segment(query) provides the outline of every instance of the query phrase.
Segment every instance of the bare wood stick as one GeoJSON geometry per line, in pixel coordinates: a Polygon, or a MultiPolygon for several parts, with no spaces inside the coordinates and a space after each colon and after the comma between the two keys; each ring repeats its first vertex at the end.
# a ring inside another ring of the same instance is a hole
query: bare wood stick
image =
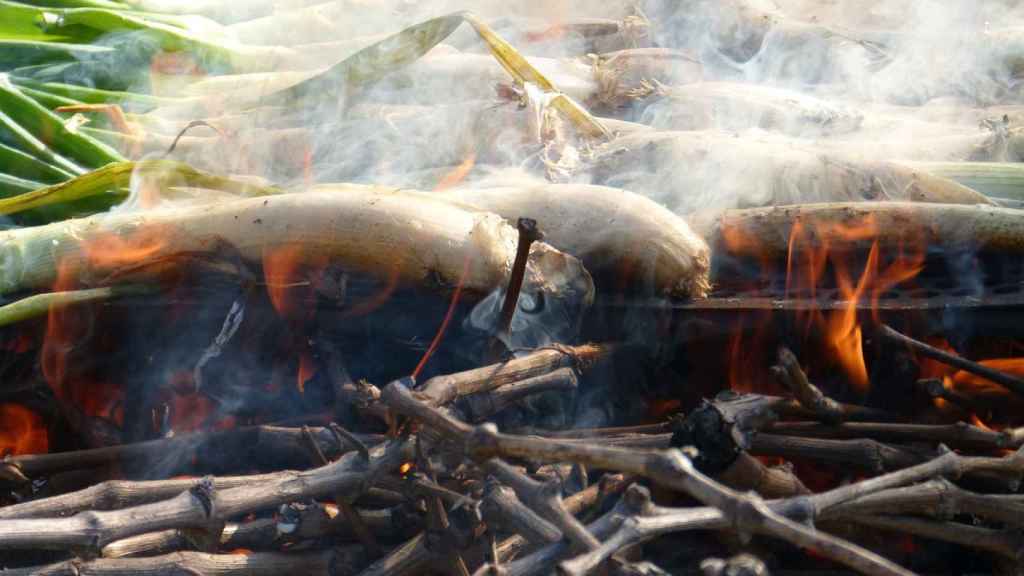
{"type": "Polygon", "coordinates": [[[559,390],[567,391],[576,389],[578,385],[578,379],[573,368],[566,367],[555,370],[547,374],[533,377],[499,387],[489,392],[475,394],[465,397],[464,401],[468,409],[468,419],[473,422],[480,422],[521,400],[532,395],[559,390]]]}
{"type": "MultiPolygon", "coordinates": [[[[883,482],[866,481],[821,494],[769,502],[770,506],[781,509],[792,506],[810,505],[810,520],[837,521],[856,520],[886,510],[896,513],[974,513],[1001,522],[1001,516],[1012,517],[1013,525],[1020,524],[1021,497],[977,495],[963,491],[943,480],[933,481],[904,488],[892,488],[875,492],[880,486],[897,485],[908,475],[896,473],[887,476],[883,482]],[[999,504],[1008,504],[1005,511],[998,510],[999,504]]],[[[714,508],[666,508],[647,505],[633,507],[629,515],[624,517],[613,535],[607,535],[592,528],[604,541],[602,548],[562,563],[561,568],[565,574],[581,574],[594,567],[620,549],[665,534],[682,530],[723,529],[730,527],[730,522],[722,512],[714,508]]],[[[936,462],[917,470],[915,476],[946,468],[953,460],[946,457],[946,463],[936,462]]],[[[973,460],[964,463],[985,463],[973,460]]]]}
{"type": "Polygon", "coordinates": [[[485,522],[491,527],[504,527],[510,531],[521,535],[533,544],[540,545],[558,541],[562,538],[562,533],[558,528],[537,514],[522,502],[511,488],[503,485],[496,481],[488,481],[481,507],[485,522]]]}
{"type": "MultiPolygon", "coordinates": [[[[570,554],[570,547],[567,542],[563,541],[545,546],[524,557],[513,560],[502,565],[503,573],[507,576],[531,576],[551,573],[551,567],[570,554]]],[[[623,515],[627,512],[625,499],[621,499],[612,510],[586,526],[587,530],[597,538],[603,542],[613,534],[621,522],[623,515]]],[[[616,551],[614,550],[595,561],[595,567],[616,551]]],[[[596,549],[585,554],[590,555],[597,555],[599,550],[606,550],[603,544],[596,549]]],[[[721,516],[720,511],[714,510],[717,515],[721,516]]]]}
{"type": "MultiPolygon", "coordinates": [[[[332,521],[338,513],[334,506],[326,506],[318,504],[299,506],[292,504],[281,508],[286,514],[279,514],[274,518],[263,518],[241,523],[227,523],[221,535],[220,542],[221,549],[228,550],[243,548],[253,550],[274,550],[293,542],[324,537],[330,535],[343,540],[352,540],[356,538],[352,527],[332,521]]],[[[103,557],[114,558],[168,553],[189,548],[190,543],[185,530],[172,529],[135,536],[109,543],[100,551],[103,557]]],[[[399,525],[392,509],[364,510],[359,511],[368,527],[379,537],[392,537],[415,526],[399,525]]]]}
{"type": "Polygon", "coordinates": [[[121,576],[128,574],[200,574],[204,576],[278,576],[282,574],[307,574],[313,576],[337,576],[354,573],[363,562],[361,551],[355,546],[323,551],[292,554],[266,552],[246,555],[238,554],[211,554],[196,552],[176,552],[168,555],[138,558],[103,558],[87,561],[76,559],[50,565],[4,571],[5,576],[121,576]]]}
{"type": "Polygon", "coordinates": [[[887,470],[894,470],[909,467],[927,460],[926,456],[904,448],[888,445],[869,439],[836,440],[767,434],[759,434],[751,440],[750,452],[757,455],[774,456],[786,458],[806,458],[812,460],[852,466],[877,473],[887,470]]]}
{"type": "Polygon", "coordinates": [[[408,499],[435,496],[441,498],[450,508],[466,501],[466,496],[437,484],[426,478],[420,473],[413,473],[404,478],[399,478],[392,476],[386,476],[376,480],[379,486],[404,494],[408,499]]]}
{"type": "Polygon", "coordinates": [[[433,559],[434,553],[426,547],[426,533],[421,533],[404,543],[385,556],[375,562],[359,573],[359,576],[405,576],[424,573],[424,569],[433,559]]]}
{"type": "Polygon", "coordinates": [[[1019,528],[1024,527],[1024,496],[980,494],[965,490],[944,479],[936,479],[910,486],[892,489],[865,496],[823,511],[821,520],[843,519],[856,516],[877,515],[929,515],[949,518],[956,515],[967,514],[1019,528]]]}
{"type": "MultiPolygon", "coordinates": [[[[185,462],[190,454],[197,449],[213,447],[234,453],[242,451],[258,459],[261,454],[289,455],[302,453],[303,437],[300,429],[271,426],[253,426],[220,431],[194,433],[169,438],[102,448],[58,453],[9,456],[0,463],[0,468],[13,467],[29,478],[65,471],[97,467],[109,464],[149,458],[164,458],[168,454],[181,454],[185,462]]],[[[357,447],[354,443],[348,442],[340,444],[326,428],[312,428],[311,431],[321,450],[330,457],[336,457],[357,447]]],[[[365,443],[378,443],[384,439],[379,435],[364,435],[359,438],[365,443]]],[[[285,462],[290,466],[297,467],[305,464],[305,459],[285,462]]]]}
{"type": "MultiPolygon", "coordinates": [[[[366,524],[358,510],[352,505],[353,495],[357,497],[361,494],[357,492],[353,494],[347,493],[338,493],[334,495],[335,502],[347,522],[351,527],[371,557],[378,557],[382,554],[375,537],[366,524]]],[[[309,427],[303,425],[302,430],[304,439],[316,466],[327,465],[329,461],[320,448],[309,427]]],[[[336,434],[340,442],[341,438],[346,438],[357,445],[359,455],[364,463],[368,463],[370,458],[368,448],[359,441],[359,439],[344,431],[338,425],[328,428],[336,434]]]]}
{"type": "Polygon", "coordinates": [[[328,465],[304,472],[291,472],[274,475],[273,480],[217,491],[212,480],[203,481],[196,487],[169,500],[106,512],[84,512],[68,518],[8,520],[0,525],[0,548],[66,548],[71,546],[98,549],[111,542],[137,534],[174,528],[193,527],[203,528],[217,521],[222,522],[236,516],[276,506],[299,499],[322,498],[338,492],[354,490],[382,473],[395,469],[411,455],[411,443],[406,440],[388,443],[372,450],[373,458],[368,464],[355,454],[350,454],[328,465]]]}
{"type": "Polygon", "coordinates": [[[878,327],[876,334],[890,342],[907,346],[918,353],[938,361],[984,378],[1002,386],[1020,396],[1024,396],[1024,380],[1006,373],[966,359],[934,347],[905,335],[884,324],[878,327]]]}
{"type": "Polygon", "coordinates": [[[599,543],[586,529],[563,505],[561,495],[561,485],[557,482],[538,482],[522,474],[510,465],[498,459],[491,459],[483,464],[484,469],[512,488],[524,503],[555,526],[581,550],[589,550],[597,547],[599,543]]]}
{"type": "Polygon", "coordinates": [[[797,523],[776,513],[755,496],[740,494],[719,484],[696,470],[690,460],[679,450],[653,451],[632,450],[502,435],[486,424],[475,428],[452,419],[420,401],[400,381],[389,384],[382,392],[382,400],[395,411],[423,421],[464,443],[468,455],[479,461],[497,456],[529,458],[551,462],[568,461],[582,462],[590,466],[643,475],[667,487],[683,491],[708,504],[722,510],[740,532],[754,532],[775,536],[796,545],[814,549],[830,558],[867,573],[908,575],[908,571],[868,550],[797,523]]]}
{"type": "MultiPolygon", "coordinates": [[[[578,515],[585,510],[593,507],[603,499],[619,493],[626,489],[630,482],[630,478],[622,475],[605,475],[600,482],[565,499],[564,506],[571,514],[578,515]]],[[[507,561],[518,556],[521,551],[525,548],[527,543],[521,535],[516,535],[502,541],[497,547],[497,553],[500,560],[507,561]]],[[[570,549],[565,540],[542,548],[542,550],[558,550],[560,554],[568,554],[570,549]]],[[[601,534],[594,530],[594,522],[587,526],[588,531],[600,538],[601,534]]],[[[542,563],[546,570],[550,570],[551,562],[542,563]]]]}
{"type": "MultiPolygon", "coordinates": [[[[167,499],[197,487],[203,481],[202,477],[151,481],[134,481],[116,480],[106,481],[75,492],[22,503],[0,508],[0,520],[20,518],[39,518],[69,516],[76,513],[88,510],[110,510],[149,503],[167,499]]],[[[269,474],[245,476],[213,477],[214,489],[221,490],[279,480],[292,472],[282,472],[269,474]]]]}
{"type": "Polygon", "coordinates": [[[704,576],[729,576],[733,575],[756,576],[768,576],[769,572],[764,562],[760,559],[750,554],[743,553],[728,559],[712,558],[707,559],[701,562],[700,567],[704,576]]]}
{"type": "Polygon", "coordinates": [[[971,449],[1015,449],[1024,444],[1024,438],[1012,431],[998,431],[981,428],[964,422],[942,425],[887,423],[845,423],[837,425],[826,425],[804,422],[784,422],[769,425],[765,431],[780,435],[838,439],[865,438],[894,442],[930,442],[971,449]]]}
{"type": "Polygon", "coordinates": [[[419,391],[431,406],[441,406],[449,403],[462,396],[489,391],[504,385],[547,373],[560,368],[570,367],[582,372],[598,361],[611,355],[618,347],[614,345],[602,344],[588,344],[577,346],[560,346],[540,349],[528,355],[503,362],[459,373],[434,377],[424,382],[419,391]]]}
{"type": "Polygon", "coordinates": [[[671,422],[665,422],[654,424],[620,427],[559,430],[550,430],[534,428],[519,428],[509,433],[524,435],[537,435],[549,438],[566,438],[595,439],[610,436],[622,436],[632,434],[657,434],[671,431],[671,422]]]}
{"type": "Polygon", "coordinates": [[[978,527],[960,523],[939,521],[919,518],[894,516],[855,516],[848,519],[853,522],[871,527],[907,533],[960,545],[992,552],[1016,561],[1020,558],[1021,551],[1024,547],[1024,538],[1018,530],[1005,529],[1001,530],[978,527]]]}
{"type": "Polygon", "coordinates": [[[823,422],[836,423],[842,421],[844,415],[841,406],[835,401],[823,394],[819,388],[810,382],[800,365],[796,357],[788,348],[780,347],[778,351],[779,368],[775,372],[778,378],[794,395],[799,403],[817,415],[823,422]]]}

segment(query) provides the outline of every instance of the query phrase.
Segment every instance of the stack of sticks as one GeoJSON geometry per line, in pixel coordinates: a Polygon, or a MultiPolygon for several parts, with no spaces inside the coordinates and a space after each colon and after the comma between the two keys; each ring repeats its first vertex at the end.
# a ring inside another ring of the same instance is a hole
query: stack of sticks
{"type": "MultiPolygon", "coordinates": [[[[623,348],[610,345],[556,346],[470,371],[431,378],[419,385],[408,377],[379,388],[365,383],[360,408],[389,422],[388,434],[365,434],[333,424],[320,427],[244,427],[76,452],[7,457],[0,467],[0,480],[24,501],[0,508],[0,545],[9,574],[339,574],[567,574],[653,574],[698,569],[707,574],[763,574],[813,566],[887,575],[910,574],[872,532],[900,533],[968,548],[1000,571],[1016,570],[1023,545],[1024,499],[1016,494],[1024,471],[1024,430],[993,431],[962,422],[932,425],[909,423],[909,416],[834,401],[809,381],[793,352],[781,348],[773,372],[793,397],[723,392],[691,412],[666,421],[620,428],[498,431],[486,418],[535,394],[567,394],[592,370],[623,348]],[[181,477],[158,480],[108,480],[77,491],[37,498],[47,478],[172,454],[207,457],[227,450],[284,454],[306,468],[236,476],[181,477]],[[858,479],[814,491],[791,465],[769,465],[779,459],[856,471],[858,479]],[[793,563],[778,552],[795,548],[814,552],[793,563]]],[[[918,347],[922,344],[884,326],[882,336],[918,347]]],[[[958,357],[943,358],[971,370],[979,367],[958,357]]]]}

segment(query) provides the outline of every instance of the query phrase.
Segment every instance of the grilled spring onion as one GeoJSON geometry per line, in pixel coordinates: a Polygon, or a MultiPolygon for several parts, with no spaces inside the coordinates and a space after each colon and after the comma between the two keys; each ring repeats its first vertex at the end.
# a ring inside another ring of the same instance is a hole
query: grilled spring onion
{"type": "Polygon", "coordinates": [[[54,292],[37,294],[0,306],[0,327],[47,315],[51,309],[60,308],[85,303],[102,301],[124,296],[141,295],[152,291],[153,289],[144,285],[136,285],[128,284],[88,289],[54,292]]]}
{"type": "MultiPolygon", "coordinates": [[[[124,160],[114,149],[88,136],[69,129],[61,117],[50,111],[27,95],[9,81],[6,76],[0,75],[0,109],[2,114],[21,127],[30,135],[33,135],[38,142],[31,146],[37,150],[27,150],[43,160],[51,161],[46,151],[39,148],[39,142],[48,150],[50,145],[56,153],[73,160],[73,164],[92,168],[96,168],[112,162],[124,160]]],[[[6,122],[8,130],[16,130],[6,122]]],[[[20,139],[30,140],[21,135],[20,139]]]]}
{"type": "Polygon", "coordinates": [[[1008,162],[904,162],[910,167],[952,180],[994,198],[1002,198],[1020,201],[1024,200],[1024,164],[1008,162]]]}
{"type": "Polygon", "coordinates": [[[123,189],[129,185],[132,174],[137,170],[156,175],[164,185],[181,185],[214,189],[246,196],[269,195],[280,193],[278,189],[207,173],[197,170],[186,164],[168,160],[148,160],[137,162],[120,162],[111,164],[68,181],[48,186],[37,186],[29,192],[8,198],[0,199],[0,214],[5,215],[17,214],[29,210],[60,205],[90,198],[108,197],[107,204],[100,209],[108,208],[111,203],[124,198],[125,194],[123,189]]]}

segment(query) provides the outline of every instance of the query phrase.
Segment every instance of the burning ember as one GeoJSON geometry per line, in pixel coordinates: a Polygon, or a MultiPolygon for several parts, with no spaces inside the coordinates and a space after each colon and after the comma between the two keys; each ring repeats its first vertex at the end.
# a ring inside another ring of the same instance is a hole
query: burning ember
{"type": "Polygon", "coordinates": [[[0,3],[0,297],[0,573],[361,574],[752,574],[851,571],[889,576],[1009,572],[1020,563],[1020,484],[1024,463],[1024,259],[1021,15],[1009,3],[775,0],[576,2],[425,3],[388,0],[185,2],[102,0],[0,3]]]}
{"type": "Polygon", "coordinates": [[[45,453],[48,449],[48,435],[42,417],[19,404],[9,403],[2,403],[0,407],[0,450],[5,456],[10,455],[32,454],[45,453]]]}

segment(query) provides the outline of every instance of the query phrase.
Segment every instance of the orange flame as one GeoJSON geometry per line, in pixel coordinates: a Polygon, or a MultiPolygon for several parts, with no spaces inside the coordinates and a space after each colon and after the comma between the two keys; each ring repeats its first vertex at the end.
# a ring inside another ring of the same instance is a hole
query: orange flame
{"type": "Polygon", "coordinates": [[[0,456],[9,454],[16,455],[46,453],[48,449],[48,434],[41,417],[37,414],[21,405],[13,403],[2,403],[0,407],[0,456]]]}
{"type": "Polygon", "coordinates": [[[313,377],[316,371],[315,365],[312,357],[308,350],[302,352],[300,359],[297,377],[297,387],[300,393],[304,393],[304,384],[313,377]]]}
{"type": "MultiPolygon", "coordinates": [[[[869,382],[862,346],[862,328],[859,307],[869,302],[873,321],[879,321],[879,302],[886,291],[917,276],[923,268],[925,253],[923,244],[906,240],[913,235],[909,229],[896,249],[884,256],[878,241],[880,230],[875,218],[869,216],[853,222],[835,223],[797,220],[790,230],[786,262],[786,297],[810,300],[819,298],[828,279],[834,281],[836,292],[832,299],[840,303],[836,310],[825,310],[815,307],[797,312],[799,336],[813,359],[818,351],[825,362],[815,362],[813,368],[826,371],[833,365],[839,368],[851,385],[861,393],[866,392],[869,382]],[[857,251],[848,246],[872,242],[863,267],[855,265],[857,251]]],[[[767,333],[762,327],[767,322],[759,322],[752,335],[736,335],[731,344],[730,383],[734,389],[749,390],[756,377],[749,373],[765,364],[760,362],[751,368],[751,360],[763,346],[767,333]]],[[[727,227],[721,231],[726,249],[735,254],[755,257],[760,263],[762,277],[769,281],[774,277],[776,265],[765,252],[759,239],[739,228],[727,227]]]]}
{"type": "Polygon", "coordinates": [[[281,317],[287,320],[301,322],[309,318],[313,311],[306,306],[313,296],[313,284],[311,280],[317,271],[324,270],[328,261],[323,257],[309,255],[301,244],[289,244],[264,251],[263,259],[263,269],[268,294],[275,309],[281,317]]]}
{"type": "Polygon", "coordinates": [[[475,165],[476,157],[475,151],[470,151],[461,163],[441,179],[435,187],[435,191],[442,191],[454,187],[463,181],[475,165]]]}
{"type": "MultiPolygon", "coordinates": [[[[40,355],[40,363],[43,375],[58,399],[75,405],[87,415],[103,417],[119,423],[121,415],[117,408],[124,398],[120,387],[112,383],[91,381],[86,377],[69,373],[69,354],[87,338],[91,328],[90,311],[79,308],[53,307],[48,312],[47,327],[40,355]]],[[[147,228],[128,234],[104,234],[82,243],[81,248],[85,263],[96,269],[114,272],[142,264],[160,255],[166,244],[166,235],[159,228],[147,228]]],[[[54,291],[72,290],[79,287],[81,262],[66,258],[58,263],[56,280],[53,286],[54,291]]]]}
{"type": "MultiPolygon", "coordinates": [[[[313,278],[322,273],[327,266],[328,260],[322,256],[308,254],[301,244],[293,244],[279,247],[265,251],[263,257],[263,269],[269,297],[274,308],[282,319],[289,323],[295,336],[301,335],[305,324],[313,317],[315,303],[313,278]]],[[[299,361],[296,377],[296,386],[300,393],[304,392],[304,385],[315,374],[315,365],[306,338],[300,338],[292,343],[292,347],[298,349],[299,361]]]]}

